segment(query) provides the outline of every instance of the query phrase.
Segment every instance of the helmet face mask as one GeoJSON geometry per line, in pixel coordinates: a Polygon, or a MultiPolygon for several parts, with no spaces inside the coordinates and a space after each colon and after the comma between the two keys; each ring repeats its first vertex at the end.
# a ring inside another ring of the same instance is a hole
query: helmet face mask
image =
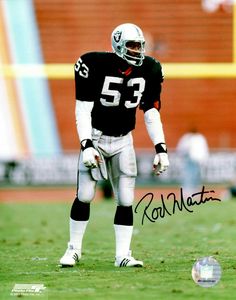
{"type": "Polygon", "coordinates": [[[145,57],[144,55],[145,51],[145,40],[141,29],[137,26],[133,24],[128,23],[117,26],[114,30],[111,37],[112,41],[112,46],[113,50],[117,55],[125,60],[130,64],[136,66],[141,66],[145,57]]]}

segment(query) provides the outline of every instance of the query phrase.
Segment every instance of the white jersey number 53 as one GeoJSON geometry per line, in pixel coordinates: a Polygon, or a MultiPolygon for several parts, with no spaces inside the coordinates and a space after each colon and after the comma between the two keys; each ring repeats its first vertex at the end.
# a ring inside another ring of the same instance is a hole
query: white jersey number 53
{"type": "MultiPolygon", "coordinates": [[[[117,90],[110,87],[110,84],[115,84],[119,85],[123,83],[123,78],[108,76],[106,76],[105,79],[103,86],[102,92],[102,96],[109,96],[109,100],[108,102],[106,98],[100,98],[100,102],[105,106],[118,106],[120,102],[121,97],[121,93],[117,90]]],[[[145,82],[144,78],[139,77],[141,78],[132,78],[127,82],[127,86],[130,87],[136,85],[134,88],[133,95],[136,99],[136,102],[132,102],[131,100],[126,100],[125,103],[125,107],[128,108],[132,108],[137,107],[141,99],[142,95],[142,94],[145,88],[145,82]]]]}

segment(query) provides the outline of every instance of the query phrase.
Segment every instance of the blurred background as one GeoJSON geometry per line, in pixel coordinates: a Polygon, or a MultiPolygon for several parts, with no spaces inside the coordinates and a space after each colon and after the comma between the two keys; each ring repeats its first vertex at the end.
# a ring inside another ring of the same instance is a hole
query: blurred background
{"type": "Polygon", "coordinates": [[[183,165],[181,157],[176,150],[180,138],[193,127],[206,137],[210,155],[200,169],[203,183],[227,187],[234,184],[236,168],[236,124],[235,120],[236,104],[235,100],[236,90],[236,8],[233,0],[118,0],[0,0],[0,187],[18,186],[71,185],[76,184],[76,174],[77,156],[80,148],[76,130],[74,113],[75,99],[73,65],[84,51],[111,51],[110,35],[115,26],[127,22],[135,23],[143,29],[147,44],[147,54],[153,56],[162,63],[165,76],[163,87],[161,112],[171,163],[169,170],[160,177],[154,178],[151,171],[154,151],[145,129],[142,111],[137,111],[137,124],[134,136],[139,173],[138,186],[146,185],[181,185],[180,171],[183,165]]]}

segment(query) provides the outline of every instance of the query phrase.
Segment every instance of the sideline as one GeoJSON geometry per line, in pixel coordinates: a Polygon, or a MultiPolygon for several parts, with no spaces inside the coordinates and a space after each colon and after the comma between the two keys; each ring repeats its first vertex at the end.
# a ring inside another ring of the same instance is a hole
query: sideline
{"type": "MultiPolygon", "coordinates": [[[[22,187],[20,188],[14,188],[0,189],[0,202],[3,203],[54,203],[72,203],[75,197],[75,187],[22,187]]],[[[154,193],[155,197],[159,199],[160,194],[168,194],[172,192],[178,194],[179,192],[179,187],[167,187],[159,186],[157,187],[154,186],[150,187],[137,187],[135,190],[135,199],[137,200],[142,198],[146,194],[150,192],[154,193]]],[[[226,189],[222,187],[214,187],[215,196],[221,197],[225,193],[226,189]]],[[[100,201],[104,199],[102,191],[99,187],[96,192],[95,201],[100,201]]]]}

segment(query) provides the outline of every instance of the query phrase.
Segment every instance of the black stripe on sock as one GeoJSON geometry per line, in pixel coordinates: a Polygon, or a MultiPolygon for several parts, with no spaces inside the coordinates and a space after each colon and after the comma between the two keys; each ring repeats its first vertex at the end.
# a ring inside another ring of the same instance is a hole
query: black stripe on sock
{"type": "Polygon", "coordinates": [[[87,221],[89,220],[90,212],[90,203],[85,203],[81,201],[76,197],[72,205],[70,215],[71,219],[75,220],[76,221],[87,221]]]}
{"type": "Polygon", "coordinates": [[[117,207],[114,220],[114,224],[119,225],[123,225],[132,226],[133,224],[133,213],[132,206],[124,207],[126,206],[117,206],[117,207]]]}

